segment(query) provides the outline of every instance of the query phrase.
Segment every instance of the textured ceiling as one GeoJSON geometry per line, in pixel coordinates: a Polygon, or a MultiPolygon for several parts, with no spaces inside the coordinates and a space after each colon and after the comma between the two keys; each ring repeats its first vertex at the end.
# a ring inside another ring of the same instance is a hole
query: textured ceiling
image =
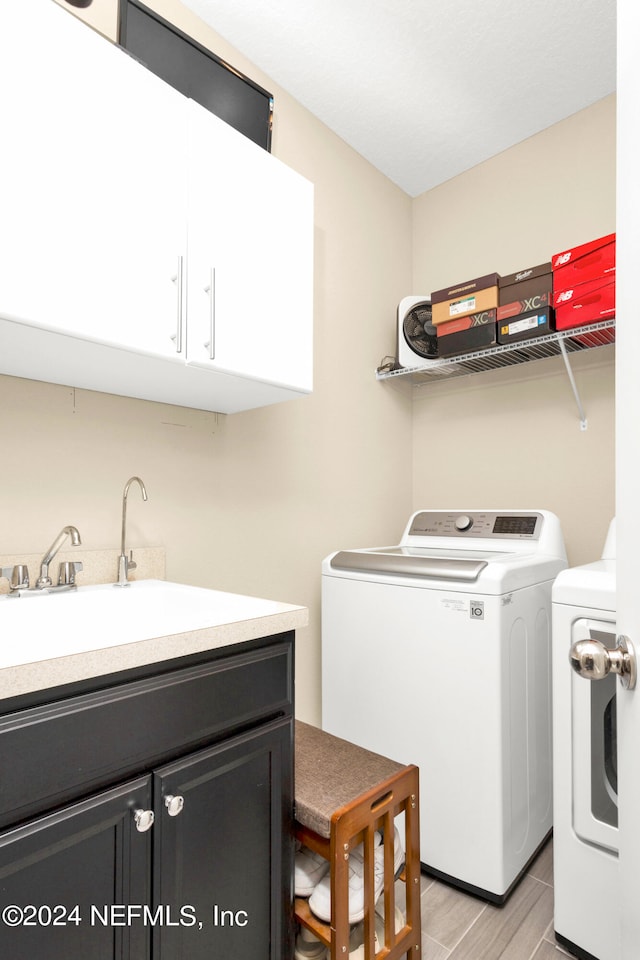
{"type": "Polygon", "coordinates": [[[616,0],[182,0],[196,14],[408,194],[414,197],[615,91],[616,76],[616,0]]]}

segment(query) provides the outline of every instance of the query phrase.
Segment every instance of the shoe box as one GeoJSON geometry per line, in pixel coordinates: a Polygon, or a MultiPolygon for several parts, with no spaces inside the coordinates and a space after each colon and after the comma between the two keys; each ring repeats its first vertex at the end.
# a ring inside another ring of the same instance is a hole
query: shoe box
{"type": "Polygon", "coordinates": [[[554,293],[555,321],[556,330],[563,330],[591,323],[610,319],[615,316],[615,274],[607,276],[600,277],[554,293]]]}
{"type": "Polygon", "coordinates": [[[481,350],[496,344],[496,324],[497,308],[494,308],[439,324],[436,328],[437,333],[438,357],[445,357],[467,353],[476,350],[481,350]]]}
{"type": "Polygon", "coordinates": [[[612,233],[557,254],[552,257],[553,285],[554,292],[568,289],[578,284],[609,276],[615,276],[616,262],[616,234],[612,233]]]}
{"type": "Polygon", "coordinates": [[[558,254],[552,258],[553,280],[553,304],[556,315],[556,329],[561,330],[609,319],[615,317],[616,234],[613,233],[558,254]]]}
{"type": "Polygon", "coordinates": [[[553,282],[553,276],[550,262],[546,262],[499,278],[499,295],[497,313],[497,318],[499,322],[516,316],[550,307],[552,298],[553,282]]]}
{"type": "Polygon", "coordinates": [[[431,293],[432,315],[432,324],[437,325],[457,319],[497,308],[499,275],[494,273],[457,284],[431,293]]]}
{"type": "Polygon", "coordinates": [[[615,317],[616,234],[612,233],[556,254],[550,260],[506,276],[492,273],[431,292],[432,322],[437,331],[438,356],[445,358],[487,348],[497,344],[506,344],[615,317]]]}
{"type": "Polygon", "coordinates": [[[499,320],[497,324],[497,339],[499,344],[505,344],[534,338],[546,334],[552,333],[554,329],[554,312],[552,307],[548,305],[534,310],[530,310],[508,319],[499,320]]]}

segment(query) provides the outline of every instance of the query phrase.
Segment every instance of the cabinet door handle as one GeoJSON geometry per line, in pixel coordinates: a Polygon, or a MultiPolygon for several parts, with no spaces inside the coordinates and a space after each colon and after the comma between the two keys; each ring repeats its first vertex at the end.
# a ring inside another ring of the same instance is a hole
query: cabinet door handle
{"type": "Polygon", "coordinates": [[[184,805],[184,797],[180,795],[172,796],[174,795],[168,795],[164,797],[164,803],[170,817],[174,817],[178,815],[182,812],[184,805]]]}
{"type": "Polygon", "coordinates": [[[203,344],[209,350],[209,359],[215,359],[215,329],[216,311],[215,288],[215,269],[213,266],[210,271],[210,284],[204,288],[205,292],[209,294],[209,313],[210,339],[203,344]]]}
{"type": "Polygon", "coordinates": [[[148,831],[152,826],[154,822],[154,814],[152,810],[136,809],[133,813],[134,820],[137,831],[142,833],[148,831]]]}
{"type": "Polygon", "coordinates": [[[178,258],[178,269],[176,274],[171,280],[176,284],[177,302],[177,318],[176,333],[170,337],[176,343],[176,353],[182,353],[183,341],[183,262],[184,258],[181,254],[178,258]]]}

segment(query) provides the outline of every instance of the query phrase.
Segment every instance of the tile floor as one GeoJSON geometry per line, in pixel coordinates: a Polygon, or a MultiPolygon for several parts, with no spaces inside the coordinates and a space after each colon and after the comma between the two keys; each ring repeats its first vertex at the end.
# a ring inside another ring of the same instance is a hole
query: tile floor
{"type": "Polygon", "coordinates": [[[421,899],[422,915],[422,960],[561,960],[569,955],[556,944],[553,929],[553,848],[551,839],[538,856],[505,905],[501,907],[491,905],[423,874],[421,899]]]}

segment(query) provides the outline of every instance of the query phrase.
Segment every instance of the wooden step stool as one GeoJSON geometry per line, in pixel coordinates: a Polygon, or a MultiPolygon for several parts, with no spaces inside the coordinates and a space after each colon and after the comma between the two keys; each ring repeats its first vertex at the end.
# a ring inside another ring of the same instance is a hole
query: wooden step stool
{"type": "Polygon", "coordinates": [[[330,863],[331,903],[331,922],[327,925],[314,916],[306,898],[295,898],[296,919],[329,947],[331,960],[348,959],[350,928],[348,914],[349,851],[363,842],[364,860],[364,930],[365,960],[398,960],[406,954],[409,960],[420,960],[421,946],[419,820],[419,788],[418,767],[400,764],[296,720],[295,727],[295,835],[302,844],[326,858],[330,863]],[[401,876],[406,882],[406,925],[395,933],[394,817],[403,813],[405,822],[405,867],[401,876]],[[374,850],[374,832],[382,828],[384,835],[384,906],[385,944],[375,955],[374,850]]]}

